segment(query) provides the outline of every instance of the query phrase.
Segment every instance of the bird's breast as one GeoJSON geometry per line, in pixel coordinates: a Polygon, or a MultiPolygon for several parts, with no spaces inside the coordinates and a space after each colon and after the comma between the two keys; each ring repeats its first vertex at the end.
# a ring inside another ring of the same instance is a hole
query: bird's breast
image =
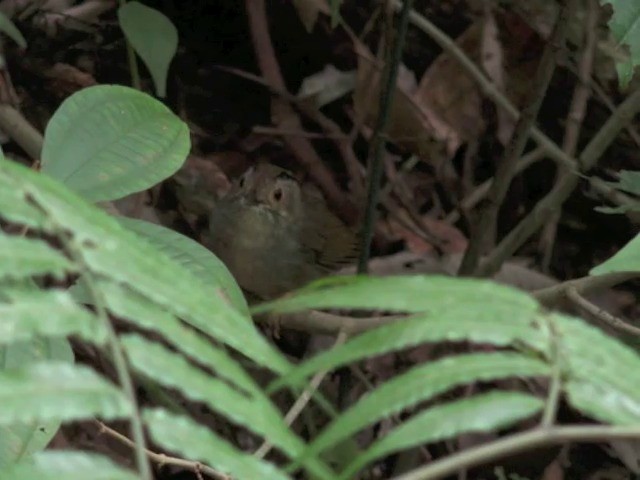
{"type": "Polygon", "coordinates": [[[215,209],[210,219],[211,246],[213,251],[227,266],[241,287],[263,298],[270,298],[299,287],[311,280],[314,275],[300,245],[300,228],[289,219],[278,215],[259,206],[227,207],[215,209]]]}

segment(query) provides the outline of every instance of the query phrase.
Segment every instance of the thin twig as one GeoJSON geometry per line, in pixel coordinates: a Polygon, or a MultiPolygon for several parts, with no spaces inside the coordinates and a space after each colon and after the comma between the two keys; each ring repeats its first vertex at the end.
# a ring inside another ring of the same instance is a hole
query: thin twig
{"type": "MultiPolygon", "coordinates": [[[[474,189],[471,193],[461,200],[459,205],[444,218],[443,221],[450,224],[454,224],[460,219],[461,213],[467,211],[475,206],[488,192],[493,181],[493,177],[486,180],[474,189]]],[[[517,174],[525,170],[534,163],[546,158],[546,151],[541,147],[539,147],[521,157],[518,162],[515,173],[517,174]]]]}
{"type": "Polygon", "coordinates": [[[532,292],[532,295],[541,303],[546,306],[550,307],[554,306],[563,300],[567,296],[567,292],[571,289],[575,289],[579,294],[584,294],[608,288],[632,279],[640,277],[640,272],[615,272],[613,273],[584,277],[568,281],[546,288],[532,292]]]}
{"type": "MultiPolygon", "coordinates": [[[[364,318],[341,316],[314,310],[310,312],[304,312],[282,315],[278,319],[281,326],[290,329],[312,333],[336,334],[340,332],[344,332],[350,335],[354,335],[386,324],[403,320],[408,316],[384,316],[364,318]]],[[[269,317],[266,315],[257,315],[253,318],[259,323],[269,324],[269,317]]]]}
{"type": "Polygon", "coordinates": [[[640,336],[640,328],[629,324],[621,319],[602,309],[585,298],[574,288],[569,288],[566,292],[566,296],[576,305],[597,319],[619,331],[631,334],[635,336],[640,336]]]}
{"type": "Polygon", "coordinates": [[[274,127],[262,126],[257,125],[252,128],[253,133],[262,135],[281,136],[298,136],[311,139],[339,139],[343,140],[348,138],[346,134],[335,134],[312,132],[304,130],[286,130],[274,127]]]}
{"type": "MultiPolygon", "coordinates": [[[[284,420],[287,425],[291,426],[295,420],[300,414],[313,396],[320,384],[329,372],[330,370],[327,369],[316,373],[307,386],[291,407],[285,416],[284,420]]],[[[264,458],[274,445],[267,440],[256,450],[254,456],[258,458],[264,458]]],[[[331,348],[343,345],[349,336],[344,332],[340,332],[331,348]]]]}
{"type": "Polygon", "coordinates": [[[484,464],[525,451],[545,446],[575,442],[591,443],[619,439],[630,439],[637,440],[640,436],[640,427],[604,426],[574,426],[543,428],[537,428],[533,430],[509,436],[491,443],[463,451],[396,477],[390,480],[433,480],[447,477],[461,470],[484,464]]]}
{"type": "MultiPolygon", "coordinates": [[[[428,35],[467,72],[472,79],[476,81],[483,95],[492,100],[510,116],[517,120],[520,115],[519,111],[494,82],[489,79],[484,73],[450,37],[425,17],[414,10],[410,11],[410,20],[415,26],[428,35]]],[[[538,128],[534,126],[531,130],[531,136],[539,146],[544,147],[551,158],[577,171],[577,163],[575,159],[565,154],[559,146],[538,128]]],[[[397,11],[403,6],[402,0],[392,0],[397,11]]]]}
{"type": "MultiPolygon", "coordinates": [[[[480,267],[478,272],[480,276],[490,276],[496,272],[505,259],[509,257],[542,226],[552,212],[563,204],[578,184],[579,178],[576,174],[562,178],[544,198],[539,201],[533,209],[500,243],[488,256],[486,260],[480,267]]],[[[620,130],[632,120],[635,114],[640,111],[640,88],[638,88],[621,104],[584,149],[578,161],[585,172],[593,168],[604,152],[615,139],[620,130]]]]}
{"type": "Polygon", "coordinates": [[[368,172],[368,180],[367,197],[361,239],[361,250],[358,265],[358,273],[366,273],[372,239],[383,169],[383,158],[386,141],[385,134],[394,93],[396,89],[396,81],[408,24],[409,14],[413,0],[407,0],[401,10],[397,34],[388,58],[385,78],[381,92],[378,113],[374,133],[368,172]]]}
{"type": "Polygon", "coordinates": [[[382,189],[380,196],[380,201],[393,219],[425,241],[434,245],[437,249],[442,250],[444,246],[444,242],[437,236],[432,233],[427,229],[415,203],[413,196],[405,187],[400,180],[398,173],[390,158],[386,158],[385,164],[386,168],[388,183],[386,187],[391,187],[382,189]],[[388,190],[392,190],[399,202],[399,208],[394,208],[396,205],[388,190]],[[403,215],[403,211],[409,217],[408,219],[403,215]]]}
{"type": "MultiPolygon", "coordinates": [[[[214,68],[248,79],[269,89],[272,93],[293,104],[300,112],[323,128],[327,134],[319,138],[326,138],[332,140],[340,153],[352,183],[354,195],[358,197],[362,195],[363,189],[363,168],[359,162],[352,148],[353,140],[350,135],[345,134],[336,123],[316,108],[311,107],[303,100],[290,93],[275,86],[257,75],[232,67],[218,65],[214,68]]],[[[274,133],[279,131],[281,136],[286,136],[288,132],[298,131],[303,132],[302,126],[300,129],[286,129],[279,128],[271,129],[274,133]]],[[[258,127],[268,133],[267,127],[258,127]]],[[[314,138],[306,133],[306,138],[314,138]]],[[[258,133],[263,133],[258,131],[256,126],[254,130],[258,133]]]]}
{"type": "MultiPolygon", "coordinates": [[[[575,155],[582,125],[586,113],[588,100],[591,96],[589,85],[593,67],[595,53],[597,24],[599,8],[594,0],[586,0],[587,8],[587,21],[584,27],[584,47],[578,63],[578,80],[574,90],[570,107],[562,147],[563,151],[571,156],[575,155]]],[[[540,248],[543,252],[542,271],[548,272],[555,243],[558,224],[562,211],[560,207],[552,215],[546,224],[540,239],[540,248]]],[[[560,165],[557,170],[555,183],[560,182],[564,176],[573,175],[572,171],[560,165]]]]}
{"type": "Polygon", "coordinates": [[[517,168],[518,160],[523,152],[538,113],[556,67],[558,55],[564,47],[566,34],[571,16],[575,10],[576,0],[565,0],[564,4],[561,9],[551,37],[547,43],[540,61],[530,96],[527,100],[527,105],[518,119],[511,140],[505,150],[504,156],[498,167],[488,195],[486,206],[480,214],[480,219],[478,227],[472,236],[460,267],[459,274],[464,275],[475,274],[482,254],[495,243],[498,213],[507,193],[517,168]]]}
{"type": "MultiPolygon", "coordinates": [[[[613,101],[610,97],[594,78],[590,78],[587,86],[597,95],[600,100],[607,108],[612,113],[615,109],[615,105],[613,101]]],[[[640,146],[640,134],[634,125],[630,123],[625,129],[638,148],[640,146]]],[[[574,73],[578,76],[578,72],[577,67],[569,63],[566,68],[574,73]]]]}
{"type": "MultiPolygon", "coordinates": [[[[197,472],[201,472],[217,480],[230,480],[230,477],[196,461],[192,461],[159,453],[154,452],[146,448],[144,451],[148,458],[159,466],[170,465],[187,469],[197,472]]],[[[106,425],[103,422],[95,421],[99,428],[101,433],[105,433],[119,442],[131,448],[135,448],[135,444],[132,440],[106,425]]]]}
{"type": "MultiPolygon", "coordinates": [[[[350,224],[357,216],[356,208],[345,193],[340,189],[328,167],[324,163],[308,139],[294,136],[282,137],[286,145],[314,179],[320,186],[325,194],[329,203],[335,208],[337,213],[350,224]]],[[[287,90],[284,79],[280,70],[270,36],[267,19],[265,0],[245,0],[245,4],[249,22],[251,37],[261,73],[269,84],[283,92],[287,90]]],[[[272,116],[276,125],[285,130],[302,130],[300,119],[289,103],[278,98],[272,101],[272,116]]]]}
{"type": "MultiPolygon", "coordinates": [[[[476,81],[483,95],[492,100],[515,120],[521,115],[518,110],[505,95],[466,54],[450,37],[425,17],[413,10],[410,13],[410,21],[419,29],[428,35],[466,71],[472,79],[476,81]]],[[[531,137],[540,147],[544,148],[547,155],[556,162],[578,174],[577,160],[567,154],[552,140],[538,128],[534,126],[531,130],[531,137]]],[[[596,178],[584,177],[599,193],[604,191],[602,181],[596,178]]],[[[628,198],[620,196],[614,196],[609,200],[622,205],[629,204],[628,198]]],[[[396,10],[401,9],[403,4],[402,0],[393,0],[396,10]]],[[[615,106],[603,96],[603,100],[607,104],[611,111],[615,111],[615,106]]],[[[602,91],[594,82],[593,87],[596,92],[602,91]]],[[[631,134],[634,138],[638,136],[631,134]]]]}

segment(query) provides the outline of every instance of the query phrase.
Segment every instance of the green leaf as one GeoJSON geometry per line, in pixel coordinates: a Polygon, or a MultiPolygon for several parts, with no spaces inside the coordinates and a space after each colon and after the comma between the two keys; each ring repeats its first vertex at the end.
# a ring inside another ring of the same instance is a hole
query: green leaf
{"type": "Polygon", "coordinates": [[[17,43],[19,47],[23,48],[23,49],[27,47],[27,43],[25,38],[15,25],[9,18],[6,14],[0,12],[0,32],[4,33],[17,43]]]}
{"type": "Polygon", "coordinates": [[[57,290],[49,291],[31,291],[22,293],[7,291],[2,292],[10,298],[9,302],[0,303],[0,343],[10,343],[21,340],[27,340],[39,335],[63,337],[75,334],[87,340],[101,345],[106,339],[106,332],[103,326],[92,313],[75,303],[68,292],[57,290]]]}
{"type": "Polygon", "coordinates": [[[91,293],[87,285],[84,277],[80,276],[76,281],[77,282],[67,290],[74,300],[78,303],[84,305],[93,305],[94,301],[91,293]]]}
{"type": "Polygon", "coordinates": [[[242,292],[235,280],[224,264],[206,248],[189,238],[165,227],[141,220],[122,217],[118,219],[121,224],[140,235],[147,241],[189,270],[202,281],[205,286],[214,286],[221,289],[223,293],[229,300],[234,307],[246,316],[248,322],[252,322],[246,301],[242,292]]]}
{"type": "Polygon", "coordinates": [[[259,312],[270,310],[288,312],[312,309],[332,308],[378,310],[390,310],[404,312],[428,312],[436,316],[453,308],[467,309],[478,308],[475,314],[481,314],[487,309],[492,315],[492,308],[506,308],[512,311],[522,310],[530,312],[538,308],[536,302],[529,296],[518,290],[488,281],[429,275],[414,275],[410,276],[366,277],[329,277],[315,282],[291,295],[279,300],[259,306],[253,310],[259,312]]]}
{"type": "Polygon", "coordinates": [[[170,64],[177,51],[178,43],[178,33],[176,28],[166,16],[160,12],[136,1],[130,1],[120,7],[118,11],[118,17],[120,25],[127,39],[144,62],[152,76],[158,97],[166,97],[166,80],[170,64]]]}
{"type": "Polygon", "coordinates": [[[609,183],[611,186],[619,190],[625,191],[632,194],[639,195],[640,197],[640,171],[621,170],[619,173],[619,179],[617,183],[611,182],[609,183]]]}
{"type": "Polygon", "coordinates": [[[349,437],[363,428],[419,403],[426,401],[457,386],[472,382],[493,380],[513,376],[517,377],[546,376],[550,371],[549,366],[541,361],[513,353],[478,353],[450,357],[434,362],[417,366],[385,383],[358,401],[322,431],[312,442],[306,455],[316,454],[349,437]]]}
{"type": "Polygon", "coordinates": [[[600,213],[607,214],[625,214],[632,211],[640,211],[640,203],[638,203],[638,206],[632,205],[623,205],[615,207],[611,207],[603,206],[594,207],[594,210],[600,213]]]}
{"type": "Polygon", "coordinates": [[[66,361],[71,364],[74,360],[73,352],[69,344],[66,340],[57,338],[38,338],[27,342],[15,342],[7,346],[0,346],[0,371],[24,366],[28,364],[48,360],[66,361]]]}
{"type": "Polygon", "coordinates": [[[542,400],[522,393],[502,392],[493,392],[430,408],[416,415],[389,432],[345,468],[339,478],[344,480],[356,477],[356,473],[367,464],[375,459],[412,447],[426,443],[433,442],[455,437],[463,433],[474,432],[488,432],[509,426],[518,421],[528,418],[540,411],[544,404],[542,400]]]}
{"type": "Polygon", "coordinates": [[[0,473],[0,480],[57,480],[61,479],[68,480],[136,480],[140,478],[133,472],[122,468],[104,456],[86,452],[64,451],[46,451],[35,454],[31,461],[15,465],[12,469],[0,473]]]}
{"type": "Polygon", "coordinates": [[[207,338],[180,322],[175,316],[152,303],[144,297],[118,283],[101,281],[99,287],[107,309],[116,316],[126,319],[142,328],[160,333],[166,341],[170,342],[175,348],[187,355],[193,360],[212,369],[216,373],[232,384],[251,393],[262,392],[255,382],[233,358],[223,349],[217,348],[207,338]]]}
{"type": "MultiPolygon", "coordinates": [[[[304,444],[288,427],[279,412],[266,397],[258,396],[250,397],[232,388],[224,382],[215,378],[187,362],[185,358],[172,352],[160,345],[148,341],[138,335],[127,335],[121,340],[133,367],[166,387],[179,389],[190,399],[205,403],[212,409],[220,413],[236,423],[245,427],[268,440],[272,444],[281,449],[291,458],[296,458],[303,452],[304,444]]],[[[315,458],[305,460],[304,464],[313,474],[323,478],[334,478],[327,467],[315,458]]]]}
{"type": "Polygon", "coordinates": [[[302,452],[302,443],[289,429],[282,418],[280,412],[275,409],[266,398],[250,397],[234,389],[225,382],[214,377],[190,364],[185,358],[168,350],[160,344],[150,342],[138,335],[127,335],[122,338],[122,343],[134,368],[167,387],[180,389],[186,396],[193,400],[206,403],[209,407],[241,425],[266,438],[275,445],[283,449],[290,456],[294,457],[302,452]]]}
{"type": "MultiPolygon", "coordinates": [[[[248,324],[242,314],[230,306],[227,301],[205,286],[190,272],[119,224],[117,220],[95,207],[84,202],[57,181],[9,161],[0,161],[0,177],[5,176],[13,181],[15,188],[21,190],[48,215],[48,221],[59,230],[63,230],[70,235],[86,268],[96,275],[121,283],[205,333],[237,350],[256,362],[276,372],[284,373],[290,369],[289,363],[260,333],[253,325],[248,324]]],[[[0,216],[6,207],[0,203],[0,216]]]]}
{"type": "Polygon", "coordinates": [[[613,13],[608,23],[610,29],[613,36],[619,45],[627,45],[629,48],[630,57],[628,61],[624,62],[617,62],[616,67],[618,71],[620,84],[625,89],[632,77],[635,67],[640,64],[640,3],[628,0],[601,0],[602,5],[611,4],[613,9],[613,13]]]}
{"type": "Polygon", "coordinates": [[[328,351],[321,353],[297,366],[289,373],[276,380],[266,390],[272,392],[287,385],[299,387],[306,377],[318,372],[339,367],[356,361],[428,342],[459,341],[470,341],[478,343],[488,343],[498,346],[515,346],[540,352],[544,355],[548,355],[549,344],[549,333],[546,325],[535,311],[530,311],[498,304],[489,295],[484,306],[477,306],[478,309],[468,308],[463,300],[456,306],[445,312],[439,313],[437,317],[421,314],[373,329],[357,336],[347,342],[328,351]]]}
{"type": "MultiPolygon", "coordinates": [[[[24,459],[33,453],[45,448],[58,430],[61,422],[56,420],[15,423],[10,425],[0,425],[0,473],[4,470],[7,466],[24,459]]],[[[53,339],[39,338],[29,342],[17,342],[6,347],[0,346],[0,369],[12,369],[46,359],[50,359],[69,362],[73,362],[73,353],[67,341],[63,339],[53,339]]],[[[0,403],[0,411],[4,407],[0,403]]]]}
{"type": "Polygon", "coordinates": [[[131,415],[131,406],[117,388],[86,367],[59,362],[49,362],[30,365],[0,372],[0,423],[9,424],[20,422],[87,419],[97,415],[108,419],[131,415]]]}
{"type": "Polygon", "coordinates": [[[42,157],[42,171],[57,179],[90,201],[114,200],[138,191],[147,189],[176,172],[184,162],[190,147],[188,127],[164,105],[150,96],[130,88],[119,86],[100,85],[83,89],[65,100],[52,117],[46,129],[42,157]]]}
{"type": "Polygon", "coordinates": [[[168,449],[190,459],[200,461],[231,477],[241,479],[262,479],[277,480],[291,478],[271,464],[238,450],[209,430],[186,417],[174,415],[159,409],[144,411],[143,417],[154,441],[168,449]]]}
{"type": "Polygon", "coordinates": [[[343,1],[344,0],[330,0],[330,6],[331,24],[331,28],[335,29],[337,26],[341,18],[340,11],[340,7],[343,1]]]}
{"type": "Polygon", "coordinates": [[[613,256],[601,264],[590,270],[590,275],[601,275],[616,272],[640,272],[640,234],[639,234],[613,256]]]}
{"type": "Polygon", "coordinates": [[[0,204],[3,208],[0,214],[6,221],[23,225],[27,227],[36,228],[44,228],[46,221],[46,217],[44,213],[32,205],[20,190],[15,189],[9,179],[0,177],[0,204]]]}
{"type": "Polygon", "coordinates": [[[0,278],[9,278],[18,279],[40,275],[52,275],[59,279],[63,278],[66,274],[75,270],[71,262],[65,257],[43,241],[16,236],[10,236],[0,231],[0,278]]]}
{"type": "Polygon", "coordinates": [[[563,315],[551,315],[550,318],[558,337],[559,354],[566,383],[565,388],[570,403],[576,408],[598,420],[621,425],[638,424],[640,420],[640,356],[637,352],[613,338],[606,335],[599,329],[584,322],[584,320],[563,315]]]}

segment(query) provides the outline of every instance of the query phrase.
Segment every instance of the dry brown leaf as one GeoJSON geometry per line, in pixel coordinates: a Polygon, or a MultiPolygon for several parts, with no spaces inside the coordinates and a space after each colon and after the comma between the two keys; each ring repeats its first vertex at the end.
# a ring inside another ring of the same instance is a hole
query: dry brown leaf
{"type": "MultiPolygon", "coordinates": [[[[540,37],[518,16],[508,13],[487,11],[483,17],[472,23],[455,42],[476,64],[481,66],[492,82],[497,85],[518,108],[522,107],[537,67],[541,45],[540,37]],[[509,38],[509,43],[503,44],[500,37],[509,38]]],[[[421,80],[414,97],[417,104],[435,114],[449,128],[447,152],[453,152],[462,144],[477,140],[484,132],[487,126],[482,109],[483,97],[477,83],[450,54],[443,52],[426,71],[421,80]]],[[[498,137],[504,145],[509,139],[516,121],[501,109],[497,109],[498,137]]]]}
{"type": "MultiPolygon", "coordinates": [[[[417,155],[424,160],[436,166],[440,164],[441,157],[441,145],[445,143],[448,135],[448,127],[427,109],[420,106],[412,99],[415,82],[411,82],[408,70],[402,66],[393,103],[391,107],[387,131],[388,138],[402,148],[417,155]]],[[[381,68],[376,59],[364,44],[354,39],[355,48],[358,58],[356,85],[354,92],[354,107],[357,123],[366,127],[371,127],[376,121],[378,109],[380,90],[381,68]]]]}
{"type": "MultiPolygon", "coordinates": [[[[449,130],[449,142],[447,151],[451,154],[462,144],[476,139],[483,133],[486,127],[482,114],[482,98],[476,82],[466,72],[456,59],[447,54],[443,53],[432,63],[423,76],[414,97],[416,103],[427,107],[437,115],[449,130]]],[[[479,21],[469,27],[457,40],[458,45],[477,63],[479,58],[479,47],[482,35],[482,25],[479,21]]]]}
{"type": "MultiPolygon", "coordinates": [[[[461,231],[446,222],[426,216],[422,216],[422,222],[426,230],[432,235],[441,241],[444,253],[449,254],[464,252],[468,245],[468,241],[461,231]]],[[[409,252],[419,254],[432,253],[435,251],[433,246],[420,236],[413,231],[391,218],[388,221],[388,233],[393,240],[403,239],[409,252]]]]}
{"type": "MultiPolygon", "coordinates": [[[[501,91],[505,92],[505,76],[504,53],[499,36],[499,31],[495,16],[491,10],[486,9],[484,17],[480,50],[481,65],[488,76],[501,91]]],[[[515,127],[515,119],[507,113],[504,109],[498,108],[497,111],[498,123],[497,136],[503,145],[507,144],[512,134],[515,127]]]]}

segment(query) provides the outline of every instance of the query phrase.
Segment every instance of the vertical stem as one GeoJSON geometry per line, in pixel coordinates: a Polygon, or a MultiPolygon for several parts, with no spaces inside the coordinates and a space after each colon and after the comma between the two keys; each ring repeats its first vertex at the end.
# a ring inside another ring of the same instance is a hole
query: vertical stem
{"type": "Polygon", "coordinates": [[[136,89],[142,91],[140,76],[136,55],[134,50],[132,46],[128,40],[126,40],[126,45],[128,62],[131,75],[132,82],[132,86],[136,89]]]}
{"type": "Polygon", "coordinates": [[[384,83],[381,93],[377,120],[374,131],[372,154],[369,166],[367,197],[361,240],[361,252],[358,264],[358,273],[367,273],[368,263],[379,194],[383,168],[383,157],[386,141],[384,133],[388,123],[389,115],[395,89],[398,69],[405,40],[410,10],[413,0],[406,0],[402,7],[397,35],[391,52],[388,59],[384,83]]]}
{"type": "MultiPolygon", "coordinates": [[[[127,58],[132,81],[132,85],[136,90],[141,90],[141,83],[138,65],[136,55],[134,50],[131,44],[128,40],[125,35],[127,58]]],[[[126,4],[126,0],[119,0],[120,8],[122,8],[126,4]]]]}
{"type": "MultiPolygon", "coordinates": [[[[587,18],[583,35],[583,50],[578,63],[578,81],[573,93],[568,115],[562,147],[565,153],[573,157],[576,151],[583,121],[586,114],[588,101],[591,95],[591,90],[590,86],[594,60],[597,33],[597,23],[599,15],[599,7],[595,0],[583,0],[584,6],[587,13],[587,18]]],[[[545,273],[548,272],[552,257],[559,221],[561,217],[562,210],[558,209],[549,220],[544,229],[540,241],[540,247],[543,252],[542,269],[545,273]]],[[[556,182],[560,181],[563,176],[573,175],[572,169],[562,165],[558,165],[558,170],[556,174],[556,182]]]]}

